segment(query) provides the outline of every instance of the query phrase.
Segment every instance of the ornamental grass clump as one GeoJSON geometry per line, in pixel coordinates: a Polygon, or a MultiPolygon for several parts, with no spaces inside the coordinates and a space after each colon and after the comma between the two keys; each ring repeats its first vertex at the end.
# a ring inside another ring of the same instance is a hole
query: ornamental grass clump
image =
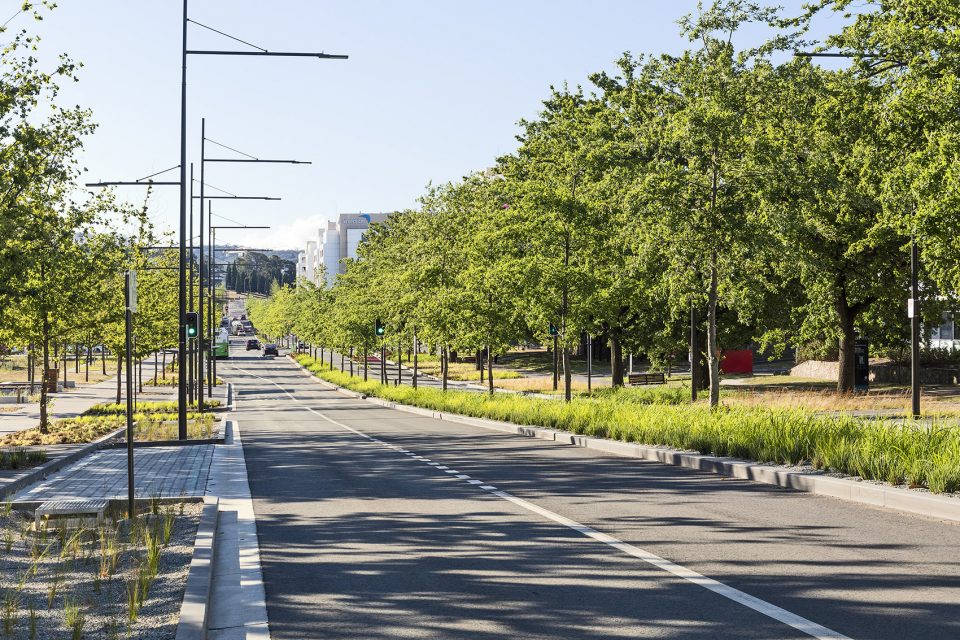
{"type": "Polygon", "coordinates": [[[803,465],[886,482],[926,488],[935,493],[960,491],[960,428],[936,422],[929,428],[910,423],[899,425],[847,416],[823,416],[804,409],[722,406],[714,409],[682,400],[683,389],[608,391],[566,402],[508,394],[489,394],[383,385],[326,369],[308,355],[299,355],[297,360],[319,377],[343,387],[387,400],[437,411],[563,430],[585,435],[694,451],[711,455],[787,465],[803,465]]]}

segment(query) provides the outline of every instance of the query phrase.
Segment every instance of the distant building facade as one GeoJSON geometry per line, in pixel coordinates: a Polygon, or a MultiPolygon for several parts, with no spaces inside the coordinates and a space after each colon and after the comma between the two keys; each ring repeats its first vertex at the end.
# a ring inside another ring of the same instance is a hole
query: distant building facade
{"type": "Polygon", "coordinates": [[[307,241],[305,249],[298,255],[298,278],[303,278],[319,286],[331,287],[337,275],[345,272],[345,259],[357,257],[357,249],[364,235],[371,224],[385,221],[391,213],[379,213],[373,214],[357,213],[355,214],[339,214],[336,220],[328,221],[326,227],[318,229],[316,240],[307,241]],[[321,266],[326,280],[321,283],[321,266]]]}

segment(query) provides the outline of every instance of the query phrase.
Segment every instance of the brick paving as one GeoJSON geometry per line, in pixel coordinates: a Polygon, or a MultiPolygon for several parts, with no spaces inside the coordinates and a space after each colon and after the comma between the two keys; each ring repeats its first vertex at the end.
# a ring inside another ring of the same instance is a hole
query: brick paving
{"type": "MultiPolygon", "coordinates": [[[[215,445],[191,445],[187,446],[149,447],[134,449],[135,493],[137,498],[196,496],[203,496],[215,445]]],[[[125,498],[127,494],[127,449],[105,449],[92,454],[52,475],[41,482],[23,490],[15,496],[16,501],[99,498],[125,498]]]]}

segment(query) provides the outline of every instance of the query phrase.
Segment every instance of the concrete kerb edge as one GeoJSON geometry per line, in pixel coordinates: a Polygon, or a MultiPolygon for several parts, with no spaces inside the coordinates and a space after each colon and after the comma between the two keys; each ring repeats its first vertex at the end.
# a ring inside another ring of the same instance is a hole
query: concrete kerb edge
{"type": "Polygon", "coordinates": [[[593,449],[620,456],[628,457],[777,486],[784,488],[937,519],[960,522],[960,499],[949,498],[855,480],[803,473],[736,459],[716,457],[666,448],[585,436],[548,428],[521,425],[413,407],[362,395],[320,379],[294,360],[303,373],[321,384],[351,397],[360,398],[377,405],[405,412],[527,437],[533,437],[593,449]]]}
{"type": "Polygon", "coordinates": [[[212,584],[214,560],[216,552],[216,536],[219,518],[219,499],[215,496],[204,496],[204,504],[196,536],[194,548],[181,605],[175,640],[204,640],[207,636],[207,625],[209,614],[209,605],[212,584]]]}
{"type": "Polygon", "coordinates": [[[124,434],[126,427],[122,427],[65,455],[49,461],[33,469],[28,473],[0,487],[0,498],[5,498],[15,494],[24,488],[43,480],[50,475],[86,456],[102,448],[109,446],[112,441],[124,434]]]}

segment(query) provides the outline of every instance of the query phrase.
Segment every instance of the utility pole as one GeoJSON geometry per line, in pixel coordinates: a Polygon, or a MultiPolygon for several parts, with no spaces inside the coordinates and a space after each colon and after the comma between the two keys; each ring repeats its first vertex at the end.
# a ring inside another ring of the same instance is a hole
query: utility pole
{"type": "MultiPolygon", "coordinates": [[[[311,57],[321,59],[347,59],[347,55],[337,55],[320,52],[274,52],[241,40],[205,25],[190,19],[188,12],[188,0],[183,0],[182,21],[182,51],[180,146],[180,260],[178,310],[179,314],[178,357],[182,363],[186,353],[186,331],[185,327],[186,305],[186,274],[185,270],[186,248],[186,210],[187,188],[186,159],[187,87],[187,55],[297,57],[311,57]],[[233,50],[188,50],[188,22],[251,47],[257,51],[233,50]]],[[[182,364],[178,370],[178,431],[180,439],[186,439],[186,371],[182,364]]]]}
{"type": "Polygon", "coordinates": [[[918,275],[919,263],[918,247],[915,238],[911,235],[911,296],[908,307],[911,323],[911,405],[912,415],[915,419],[920,417],[920,369],[919,365],[920,357],[920,332],[919,293],[918,275]]]}

